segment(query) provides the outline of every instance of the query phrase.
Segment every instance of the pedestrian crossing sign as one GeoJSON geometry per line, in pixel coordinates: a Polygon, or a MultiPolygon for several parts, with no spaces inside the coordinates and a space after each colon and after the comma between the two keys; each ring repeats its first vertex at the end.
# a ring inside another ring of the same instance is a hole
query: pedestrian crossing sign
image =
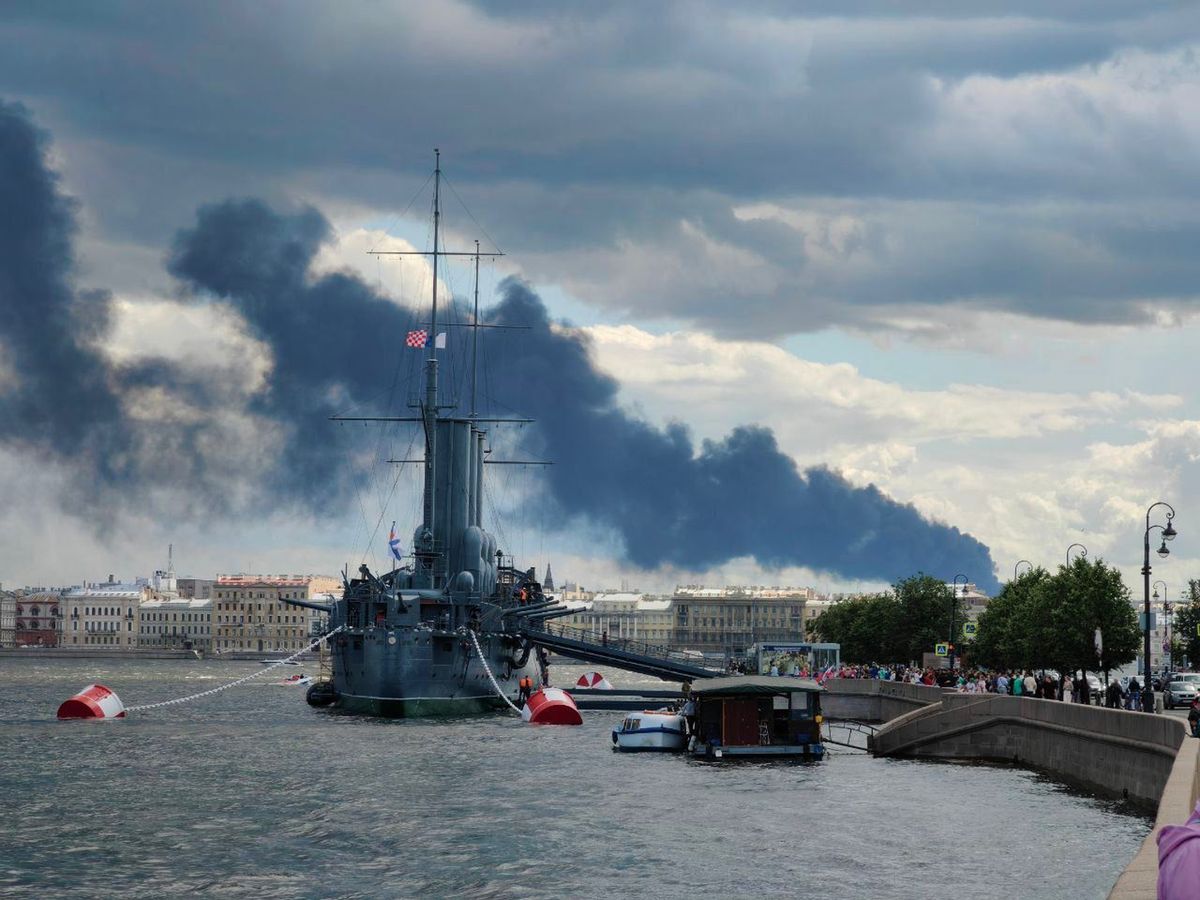
{"type": "Polygon", "coordinates": [[[935,645],[935,655],[942,657],[948,656],[949,652],[947,643],[939,643],[935,645]]]}
{"type": "Polygon", "coordinates": [[[973,622],[968,622],[963,625],[962,633],[964,640],[971,640],[976,637],[977,629],[977,624],[973,622]]]}

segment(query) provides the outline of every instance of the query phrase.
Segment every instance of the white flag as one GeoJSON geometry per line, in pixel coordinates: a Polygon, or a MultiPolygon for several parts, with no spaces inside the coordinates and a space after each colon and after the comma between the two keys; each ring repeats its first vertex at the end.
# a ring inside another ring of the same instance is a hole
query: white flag
{"type": "Polygon", "coordinates": [[[435,349],[446,349],[446,343],[447,333],[443,332],[438,334],[435,339],[435,349]]]}

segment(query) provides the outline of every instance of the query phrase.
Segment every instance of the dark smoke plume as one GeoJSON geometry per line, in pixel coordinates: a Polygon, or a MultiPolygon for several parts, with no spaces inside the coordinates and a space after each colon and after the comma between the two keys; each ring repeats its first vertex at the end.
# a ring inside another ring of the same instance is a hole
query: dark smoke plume
{"type": "MultiPolygon", "coordinates": [[[[580,515],[619,532],[629,559],[644,568],[667,564],[702,570],[740,556],[752,556],[765,566],[805,566],[860,578],[891,579],[922,570],[948,577],[964,570],[986,588],[996,587],[988,548],[959,529],[925,520],[912,506],[892,501],[874,487],[857,488],[824,467],[801,472],[778,448],[772,431],[759,427],[738,428],[720,442],[705,441],[698,451],[684,425],[656,428],[618,407],[616,381],[594,369],[585,339],[569,330],[553,329],[545,307],[526,285],[511,278],[502,285],[502,299],[487,317],[493,323],[529,326],[490,371],[490,393],[538,421],[539,449],[556,462],[548,471],[549,499],[559,516],[580,515]]],[[[297,433],[311,432],[319,418],[349,401],[361,403],[377,395],[397,352],[397,336],[411,325],[408,315],[353,277],[338,274],[310,281],[307,268],[330,229],[316,210],[281,216],[254,200],[203,208],[196,227],[178,235],[169,271],[197,291],[225,298],[246,318],[255,336],[271,346],[277,361],[269,395],[261,400],[261,411],[290,422],[297,433]]],[[[342,458],[330,442],[306,441],[300,455],[289,452],[281,478],[295,490],[326,492],[341,476],[342,458]]]]}
{"type": "Polygon", "coordinates": [[[0,441],[45,453],[88,459],[112,476],[123,461],[119,402],[108,381],[108,370],[95,345],[109,327],[109,296],[102,292],[76,293],[71,281],[73,266],[74,204],[60,192],[57,178],[46,163],[47,137],[33,125],[25,107],[0,102],[0,370],[15,373],[15,382],[0,387],[0,441]]]}

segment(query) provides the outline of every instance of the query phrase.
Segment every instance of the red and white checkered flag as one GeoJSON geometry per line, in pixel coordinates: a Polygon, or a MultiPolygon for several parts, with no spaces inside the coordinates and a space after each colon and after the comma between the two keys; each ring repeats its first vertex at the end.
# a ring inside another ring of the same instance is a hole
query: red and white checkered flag
{"type": "Polygon", "coordinates": [[[427,330],[416,330],[407,332],[406,345],[413,348],[422,348],[426,346],[428,335],[427,330]]]}

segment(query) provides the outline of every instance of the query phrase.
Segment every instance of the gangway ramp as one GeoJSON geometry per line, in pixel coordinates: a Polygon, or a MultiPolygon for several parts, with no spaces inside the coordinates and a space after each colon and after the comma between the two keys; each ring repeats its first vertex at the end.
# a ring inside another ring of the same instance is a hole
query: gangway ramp
{"type": "Polygon", "coordinates": [[[539,625],[531,625],[522,630],[522,636],[532,642],[566,657],[591,663],[623,669],[675,682],[722,676],[726,672],[700,665],[682,658],[677,651],[667,647],[628,639],[608,638],[597,642],[589,631],[547,622],[539,625]]]}

